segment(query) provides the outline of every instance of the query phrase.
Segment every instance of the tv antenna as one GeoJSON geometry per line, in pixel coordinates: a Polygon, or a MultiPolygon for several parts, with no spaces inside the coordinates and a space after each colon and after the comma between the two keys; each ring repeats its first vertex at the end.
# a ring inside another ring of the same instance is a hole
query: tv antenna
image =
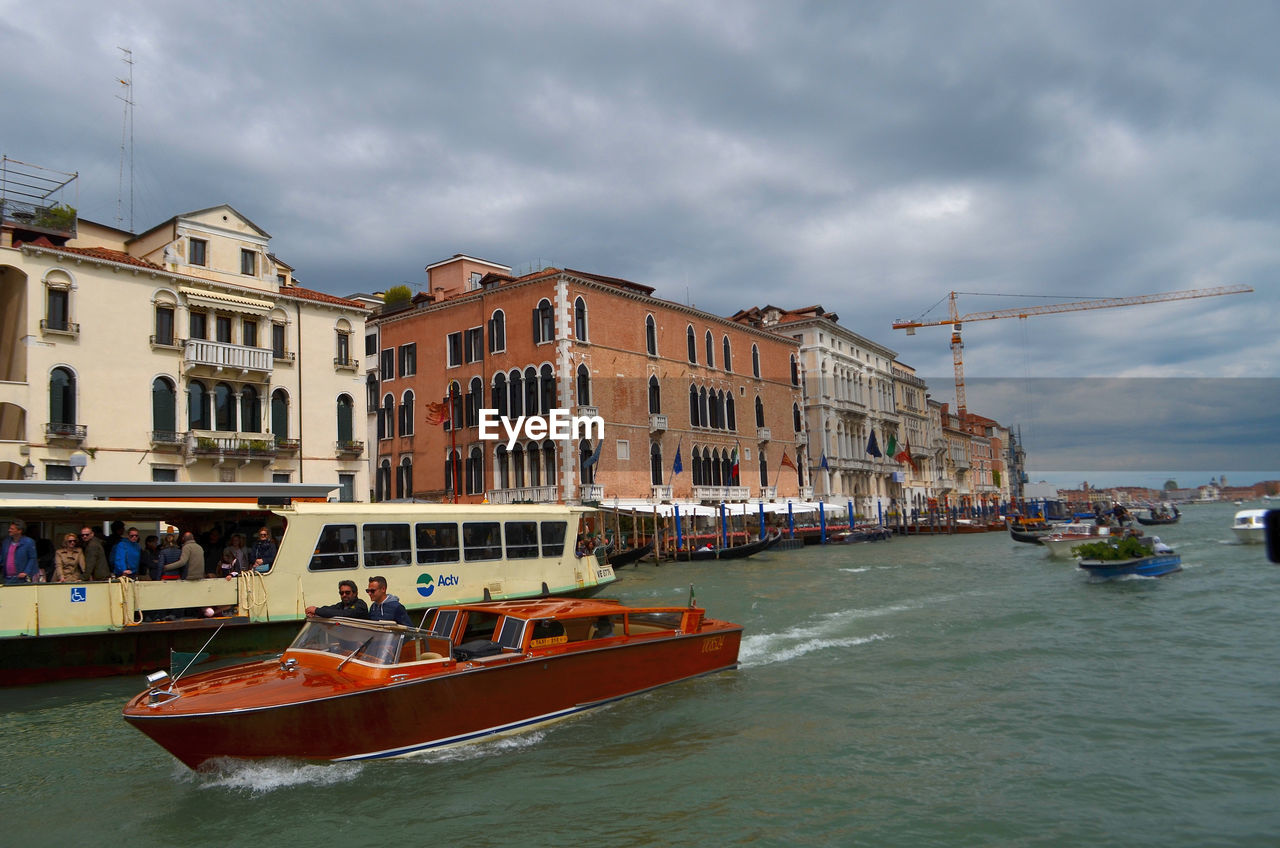
{"type": "Polygon", "coordinates": [[[129,48],[117,47],[122,53],[122,61],[128,66],[127,79],[116,80],[123,86],[123,93],[115,96],[123,102],[122,135],[120,150],[120,169],[119,173],[116,221],[117,225],[123,223],[123,212],[124,176],[126,156],[126,149],[129,169],[129,203],[128,232],[134,232],[134,163],[133,110],[134,102],[132,93],[134,61],[132,57],[132,52],[129,48]]]}

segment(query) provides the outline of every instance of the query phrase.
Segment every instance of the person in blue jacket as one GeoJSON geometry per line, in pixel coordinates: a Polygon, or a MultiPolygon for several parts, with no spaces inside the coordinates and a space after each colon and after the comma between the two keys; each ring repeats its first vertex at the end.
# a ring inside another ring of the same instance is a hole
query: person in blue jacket
{"type": "Polygon", "coordinates": [[[111,561],[113,576],[137,578],[139,574],[141,556],[140,533],[137,527],[130,527],[120,540],[111,550],[111,561]]]}
{"type": "Polygon", "coordinates": [[[370,577],[366,591],[369,595],[369,619],[373,621],[388,621],[407,626],[412,626],[408,613],[397,597],[387,593],[387,580],[381,576],[370,577]]]}
{"type": "Polygon", "coordinates": [[[8,537],[0,543],[0,563],[4,563],[4,585],[20,585],[37,582],[37,575],[39,571],[35,541],[24,535],[25,523],[20,519],[14,519],[9,524],[8,537]]]}
{"type": "Polygon", "coordinates": [[[264,526],[258,531],[256,540],[251,548],[247,558],[252,568],[257,571],[263,573],[268,572],[271,568],[277,553],[277,549],[268,527],[264,526]]]}

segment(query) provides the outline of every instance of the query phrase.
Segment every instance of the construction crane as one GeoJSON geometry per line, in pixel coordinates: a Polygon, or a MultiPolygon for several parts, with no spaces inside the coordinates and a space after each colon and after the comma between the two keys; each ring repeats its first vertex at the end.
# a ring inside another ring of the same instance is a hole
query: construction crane
{"type": "Polygon", "coordinates": [[[960,315],[957,308],[956,296],[963,293],[952,291],[949,295],[949,318],[935,321],[897,321],[892,324],[892,329],[905,329],[908,335],[914,335],[917,327],[952,325],[951,345],[955,372],[957,413],[962,425],[968,420],[963,369],[961,329],[963,323],[1012,317],[1023,318],[1039,315],[1119,307],[1253,292],[1252,288],[1243,284],[1124,297],[1102,298],[1029,307],[1020,307],[976,312],[960,315]]]}

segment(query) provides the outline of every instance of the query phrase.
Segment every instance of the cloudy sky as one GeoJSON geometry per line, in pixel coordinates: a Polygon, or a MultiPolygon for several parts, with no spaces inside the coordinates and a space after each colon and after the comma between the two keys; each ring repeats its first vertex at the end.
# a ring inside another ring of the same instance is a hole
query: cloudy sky
{"type": "MultiPolygon", "coordinates": [[[[1135,378],[1110,393],[1072,393],[1071,423],[1105,430],[1112,426],[1087,398],[1137,392],[1155,413],[1129,457],[1156,438],[1168,446],[1220,445],[1224,419],[1247,444],[1230,456],[1252,470],[1280,469],[1273,407],[1280,394],[1280,291],[1273,279],[1280,250],[1280,93],[1274,56],[1280,6],[1264,2],[727,2],[239,3],[81,2],[0,0],[0,54],[6,57],[0,153],[81,176],[72,203],[90,219],[130,226],[129,178],[120,204],[123,46],[133,50],[134,143],[132,226],[140,231],[182,212],[228,202],[272,234],[272,247],[310,287],[338,294],[424,282],[424,265],[462,251],[526,270],[556,264],[657,286],[657,295],[726,315],[748,305],[823,305],[852,329],[893,349],[931,381],[936,398],[953,399],[948,331],[930,327],[911,337],[889,328],[894,319],[942,319],[948,290],[964,291],[961,312],[1234,284],[1254,286],[1254,294],[965,325],[965,359],[973,411],[1023,418],[1035,468],[1111,468],[1058,437],[1028,381],[1046,378],[1135,378]],[[1198,380],[1221,381],[1220,390],[1181,392],[1198,380]]],[[[1217,455],[1207,452],[1179,468],[1214,469],[1217,455]]],[[[1131,427],[1107,433],[1108,444],[1135,437],[1131,427]]]]}

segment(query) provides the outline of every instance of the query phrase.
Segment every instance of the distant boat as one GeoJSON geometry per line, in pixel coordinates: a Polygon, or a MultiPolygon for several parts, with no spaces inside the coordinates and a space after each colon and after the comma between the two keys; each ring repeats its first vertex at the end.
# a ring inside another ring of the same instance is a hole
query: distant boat
{"type": "Polygon", "coordinates": [[[678,561],[711,561],[744,558],[760,552],[774,545],[781,537],[781,530],[774,530],[772,534],[749,543],[730,547],[698,549],[690,551],[676,551],[671,558],[678,561]]]}
{"type": "Polygon", "coordinates": [[[1135,576],[1158,577],[1181,570],[1181,556],[1173,552],[1120,560],[1081,559],[1077,565],[1092,577],[1106,579],[1124,576],[1135,576]]]}
{"type": "Polygon", "coordinates": [[[1238,541],[1245,544],[1264,544],[1266,534],[1265,523],[1266,509],[1246,509],[1235,513],[1232,529],[1238,541]]]}
{"type": "Polygon", "coordinates": [[[653,543],[651,542],[644,545],[615,553],[608,556],[608,561],[611,566],[616,568],[637,562],[641,558],[650,553],[653,549],[653,543]]]}
{"type": "Polygon", "coordinates": [[[1179,523],[1180,517],[1180,513],[1175,506],[1171,513],[1163,510],[1148,509],[1149,515],[1145,517],[1140,515],[1134,516],[1140,524],[1149,526],[1154,525],[1167,525],[1179,523]]]}

